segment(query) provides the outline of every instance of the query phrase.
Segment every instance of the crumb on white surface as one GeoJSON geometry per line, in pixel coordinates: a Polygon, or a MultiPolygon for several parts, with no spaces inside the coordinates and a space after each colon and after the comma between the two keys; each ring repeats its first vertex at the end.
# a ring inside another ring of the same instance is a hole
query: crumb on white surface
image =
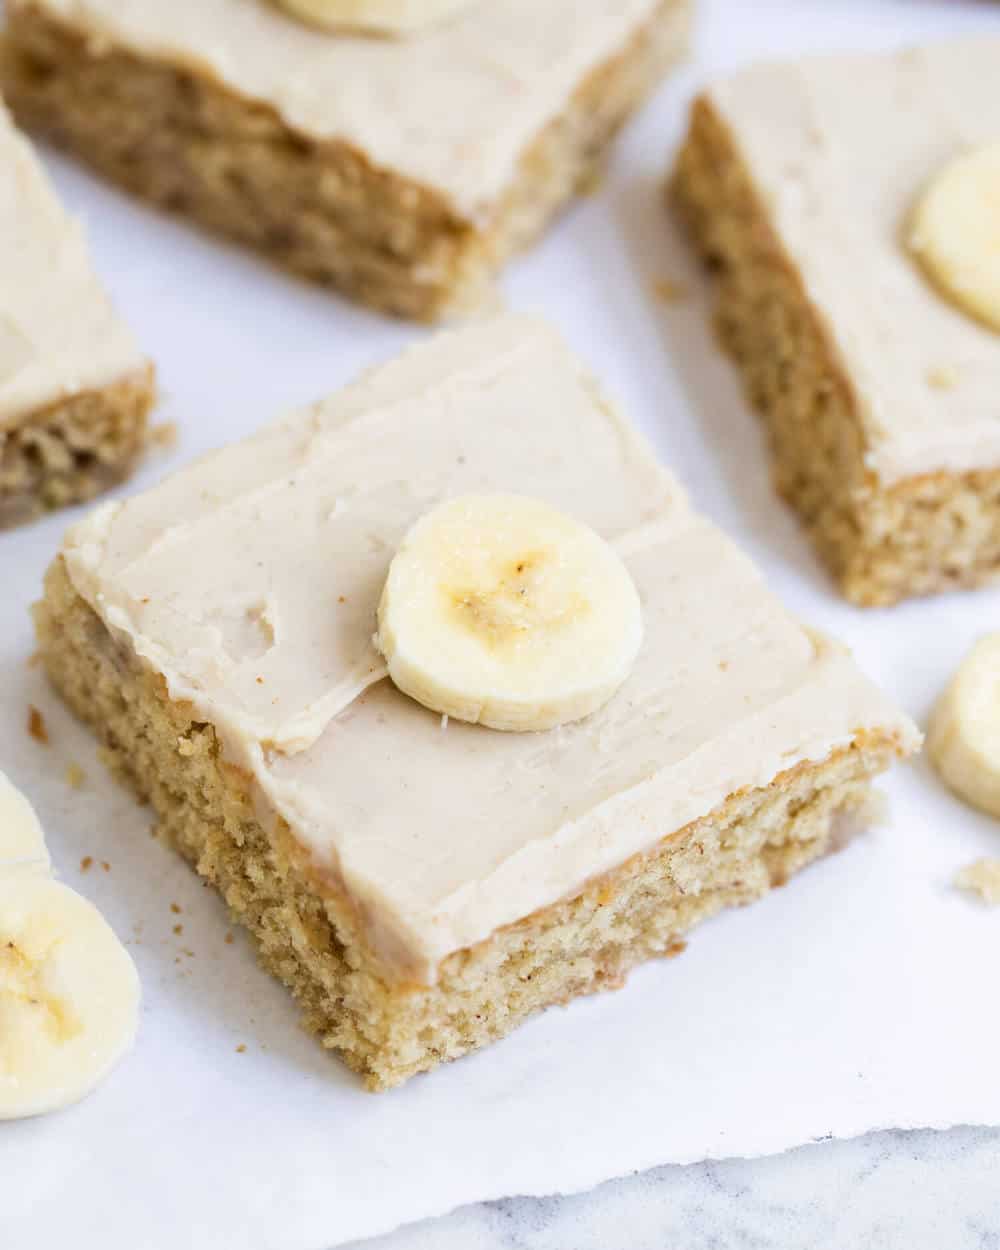
{"type": "Polygon", "coordinates": [[[988,905],[1000,905],[1000,859],[992,858],[982,858],[960,869],[956,875],[954,883],[958,888],[976,894],[988,905]]]}
{"type": "Polygon", "coordinates": [[[65,773],[65,779],[67,783],[71,788],[79,790],[83,787],[86,781],[86,774],[79,764],[72,762],[67,766],[65,773]]]}
{"type": "Polygon", "coordinates": [[[155,448],[163,450],[170,450],[175,447],[179,439],[179,427],[176,422],[168,421],[154,426],[150,432],[150,442],[155,448]]]}
{"type": "Polygon", "coordinates": [[[46,722],[41,712],[33,705],[29,705],[28,709],[27,732],[36,741],[43,745],[48,745],[50,740],[46,722]]]}
{"type": "Polygon", "coordinates": [[[653,282],[653,294],[659,302],[666,304],[676,303],[685,299],[689,293],[687,286],[683,283],[668,277],[660,277],[653,282]]]}

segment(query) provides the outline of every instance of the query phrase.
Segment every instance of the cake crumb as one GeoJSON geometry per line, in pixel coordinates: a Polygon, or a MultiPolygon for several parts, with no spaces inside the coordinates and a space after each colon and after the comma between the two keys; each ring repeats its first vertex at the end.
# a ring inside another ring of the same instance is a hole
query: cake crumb
{"type": "Polygon", "coordinates": [[[71,762],[67,767],[65,771],[65,779],[67,784],[72,788],[77,790],[82,789],[86,781],[86,773],[77,763],[71,762]]]}
{"type": "Polygon", "coordinates": [[[179,936],[183,934],[183,925],[178,923],[174,925],[172,930],[175,935],[179,936]]]}
{"type": "Polygon", "coordinates": [[[46,724],[42,713],[33,705],[29,705],[27,730],[30,736],[36,741],[43,745],[48,745],[50,740],[46,724]]]}
{"type": "Polygon", "coordinates": [[[597,167],[587,172],[577,186],[577,194],[582,197],[591,197],[599,193],[603,187],[605,179],[603,168],[597,167]]]}
{"type": "Polygon", "coordinates": [[[93,859],[91,856],[87,855],[80,860],[79,868],[82,873],[88,872],[93,865],[93,859]]]}
{"type": "Polygon", "coordinates": [[[108,861],[102,860],[101,863],[101,868],[105,873],[109,873],[111,870],[111,866],[108,861]]]}
{"type": "Polygon", "coordinates": [[[685,284],[667,277],[662,277],[655,280],[652,285],[653,294],[658,301],[665,304],[671,304],[679,302],[687,298],[689,291],[685,284]]]}
{"type": "Polygon", "coordinates": [[[239,1044],[235,1049],[237,1053],[242,1054],[247,1051],[247,1046],[244,1044],[239,1044]]]}
{"type": "Polygon", "coordinates": [[[169,450],[175,447],[179,439],[179,427],[176,422],[170,421],[160,423],[152,428],[149,435],[149,441],[154,447],[164,450],[169,450]]]}
{"type": "Polygon", "coordinates": [[[955,877],[954,884],[958,888],[978,895],[983,902],[989,905],[1000,905],[1000,859],[982,858],[962,868],[955,877]]]}
{"type": "Polygon", "coordinates": [[[933,366],[926,371],[925,378],[927,385],[934,389],[943,390],[953,389],[958,383],[959,379],[957,370],[951,366],[933,366]]]}
{"type": "Polygon", "coordinates": [[[181,952],[185,957],[190,958],[194,958],[196,953],[188,948],[183,948],[181,952]]]}
{"type": "Polygon", "coordinates": [[[234,940],[234,934],[230,931],[226,933],[224,940],[226,944],[233,944],[234,940]]]}
{"type": "Polygon", "coordinates": [[[182,914],[182,909],[180,905],[175,902],[170,902],[170,908],[171,912],[175,914],[182,914]]]}

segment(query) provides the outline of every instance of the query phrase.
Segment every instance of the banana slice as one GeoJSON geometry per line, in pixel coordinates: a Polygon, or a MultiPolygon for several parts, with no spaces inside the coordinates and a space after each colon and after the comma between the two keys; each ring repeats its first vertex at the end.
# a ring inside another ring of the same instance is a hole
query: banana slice
{"type": "Polygon", "coordinates": [[[1000,330],[1000,143],[975,150],[952,160],[929,184],[918,202],[910,224],[908,245],[930,279],[953,303],[992,328],[1000,330]]]}
{"type": "Polygon", "coordinates": [[[470,4],[470,0],[278,0],[282,7],[295,16],[321,28],[387,35],[410,35],[453,15],[470,4]]]}
{"type": "Polygon", "coordinates": [[[14,867],[30,868],[48,875],[51,867],[42,829],[37,817],[31,805],[21,792],[17,790],[4,773],[0,772],[0,874],[14,867]]]}
{"type": "Polygon", "coordinates": [[[396,686],[428,708],[454,718],[501,730],[536,731],[583,718],[603,705],[623,683],[631,669],[643,638],[639,596],[622,559],[596,532],[543,503],[513,494],[453,498],[425,515],[411,528],[392,562],[378,610],[377,643],[396,686]]]}
{"type": "Polygon", "coordinates": [[[935,708],[928,733],[928,755],[943,780],[953,791],[970,804],[995,816],[1000,816],[1000,632],[981,639],[964,661],[935,708]]]}
{"type": "Polygon", "coordinates": [[[140,983],[132,960],[98,911],[74,891],[51,880],[24,876],[0,878],[0,1120],[38,1115],[74,1103],[91,1091],[129,1048],[136,1034],[140,983]]]}

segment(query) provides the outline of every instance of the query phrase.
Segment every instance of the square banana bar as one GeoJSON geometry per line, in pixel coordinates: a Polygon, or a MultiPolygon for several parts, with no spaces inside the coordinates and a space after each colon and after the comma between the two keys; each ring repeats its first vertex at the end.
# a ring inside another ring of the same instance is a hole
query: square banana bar
{"type": "MultiPolygon", "coordinates": [[[[794,507],[821,557],[848,599],[871,606],[994,581],[1000,573],[1000,344],[996,331],[951,301],[914,252],[916,212],[926,191],[955,159],[1000,137],[1000,96],[994,87],[1000,66],[1000,39],[977,38],[880,55],[842,55],[752,66],[710,86],[694,101],[688,133],[671,179],[671,193],[696,246],[716,272],[717,319],[721,340],[740,367],[749,397],[763,415],[769,437],[776,490],[794,507]]],[[[956,213],[951,227],[967,252],[973,237],[956,213]]],[[[989,269],[991,242],[970,269],[989,269]]]]}
{"type": "Polygon", "coordinates": [[[532,243],[571,196],[591,184],[611,138],[686,46],[690,0],[474,0],[451,19],[408,39],[339,35],[307,26],[264,0],[9,0],[3,92],[23,123],[51,137],[135,193],[261,250],[278,263],[381,310],[426,321],[479,304],[506,257],[532,243]]]}
{"type": "Polygon", "coordinates": [[[535,1011],[622,983],[633,965],[679,952],[687,929],[723,908],[753,901],[831,847],[842,814],[865,804],[872,777],[918,744],[915,729],[860,673],[845,650],[792,620],[732,542],[692,511],[683,492],[554,333],[536,320],[508,317],[433,337],[335,395],[187,468],[141,496],[101,507],[72,531],[51,569],[35,621],[45,666],[57,689],[104,742],[107,757],[157,813],[158,832],[215,885],[257,941],[261,960],[298,998],[307,1026],[379,1090],[502,1037],[535,1011]],[[630,674],[608,703],[582,720],[542,732],[502,732],[440,716],[400,693],[371,641],[390,559],[413,522],[447,498],[485,492],[527,495],[588,523],[623,559],[642,601],[643,641],[630,674]]]}
{"type": "Polygon", "coordinates": [[[0,529],[29,520],[50,509],[88,499],[129,474],[143,446],[149,410],[154,400],[153,370],[112,308],[92,269],[83,233],[59,203],[41,163],[0,104],[0,449],[0,529]]]}

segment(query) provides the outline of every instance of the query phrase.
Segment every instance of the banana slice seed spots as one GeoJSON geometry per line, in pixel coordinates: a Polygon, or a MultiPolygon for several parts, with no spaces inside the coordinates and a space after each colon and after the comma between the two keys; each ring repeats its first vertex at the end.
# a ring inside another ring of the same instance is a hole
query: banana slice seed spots
{"type": "Polygon", "coordinates": [[[493,649],[521,645],[529,634],[553,633],[565,628],[590,610],[589,601],[579,592],[568,593],[552,585],[547,577],[556,562],[554,552],[542,550],[531,552],[506,562],[495,582],[485,589],[467,588],[447,593],[458,623],[463,624],[483,644],[493,649]]]}
{"type": "Polygon", "coordinates": [[[50,962],[59,944],[54,942],[32,960],[15,941],[8,939],[0,949],[0,997],[18,1002],[32,1011],[36,1022],[51,1041],[59,1043],[70,1040],[81,1032],[82,1024],[77,1013],[61,998],[53,993],[46,983],[50,962]]]}

